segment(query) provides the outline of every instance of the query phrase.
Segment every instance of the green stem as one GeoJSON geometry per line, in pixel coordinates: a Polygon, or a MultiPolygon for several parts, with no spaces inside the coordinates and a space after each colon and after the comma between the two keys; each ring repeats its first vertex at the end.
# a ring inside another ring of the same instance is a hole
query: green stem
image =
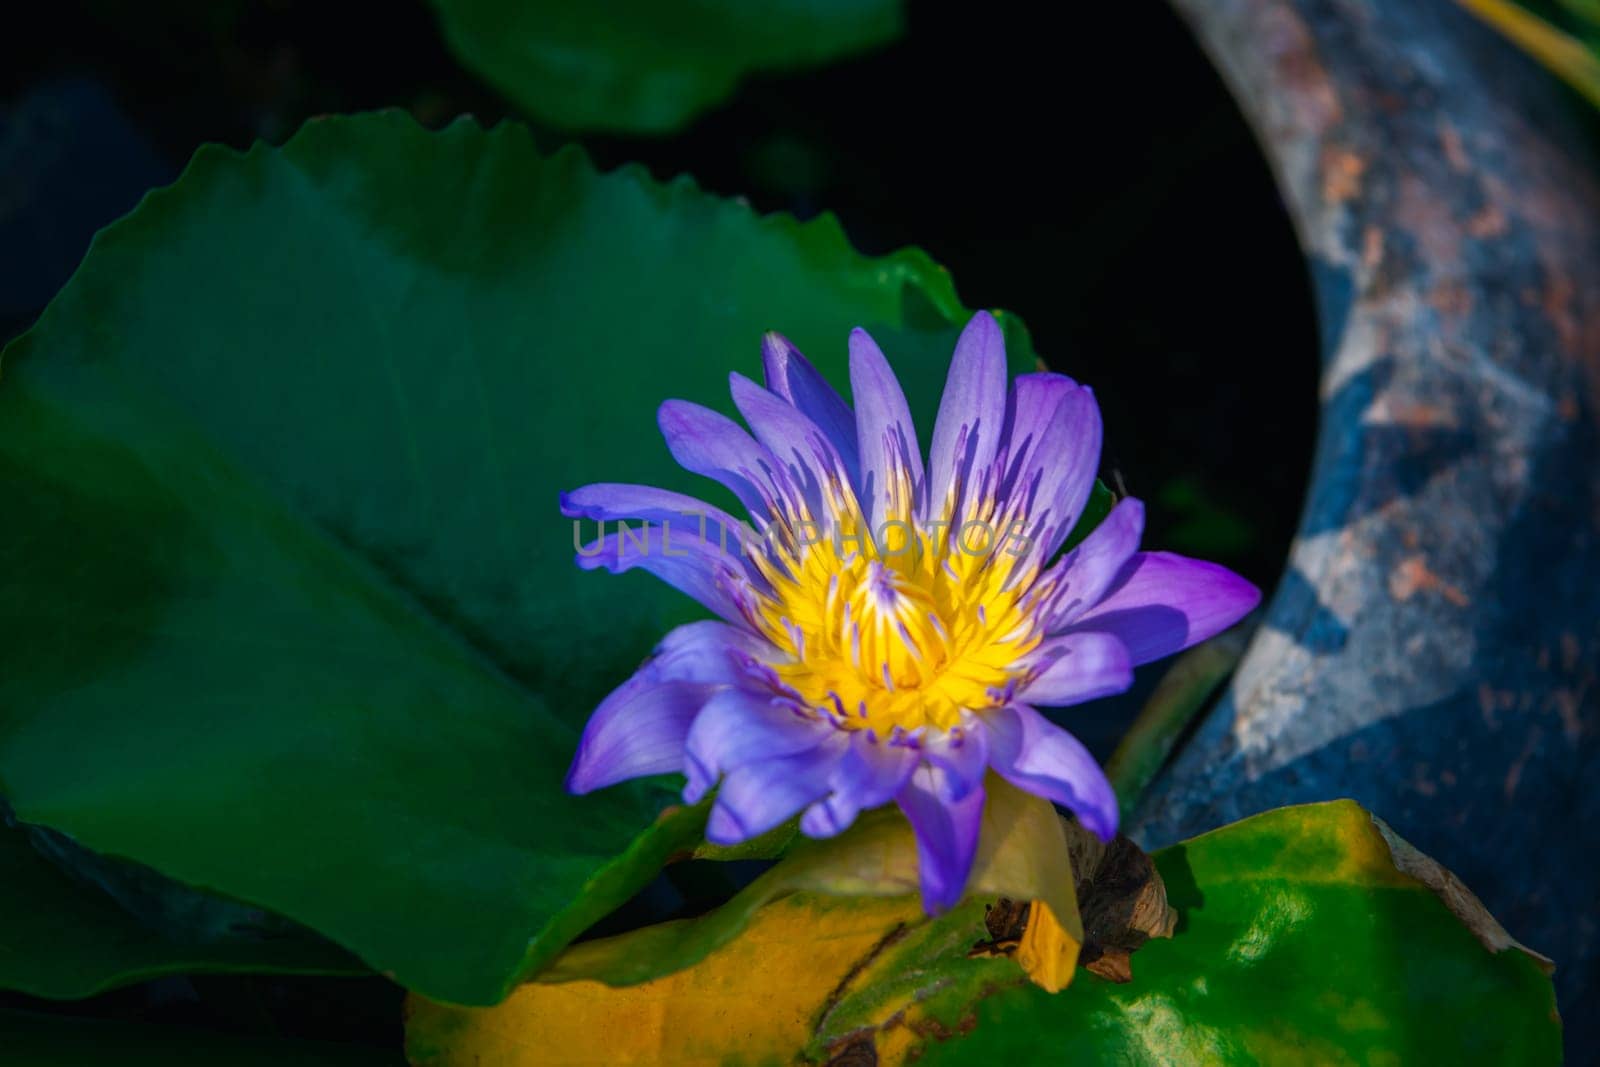
{"type": "Polygon", "coordinates": [[[1595,105],[1600,108],[1600,59],[1580,41],[1510,0],[1457,0],[1460,4],[1497,30],[1565,80],[1595,105]]]}
{"type": "Polygon", "coordinates": [[[1106,772],[1117,795],[1123,821],[1128,820],[1152,780],[1165,763],[1179,737],[1223,680],[1235,670],[1258,618],[1254,614],[1231,629],[1194,648],[1175,660],[1106,764],[1106,772]]]}

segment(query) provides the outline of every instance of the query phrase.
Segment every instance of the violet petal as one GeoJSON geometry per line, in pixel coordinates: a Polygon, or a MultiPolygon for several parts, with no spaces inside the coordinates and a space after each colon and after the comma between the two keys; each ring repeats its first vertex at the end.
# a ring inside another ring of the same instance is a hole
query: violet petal
{"type": "Polygon", "coordinates": [[[943,771],[926,763],[918,766],[895,800],[911,823],[917,840],[920,879],[924,908],[930,915],[946,911],[961,900],[975,857],[985,797],[983,786],[969,790],[961,801],[949,804],[941,798],[950,791],[942,781],[943,771]]]}
{"type": "Polygon", "coordinates": [[[1134,667],[1175,653],[1212,636],[1236,623],[1259,603],[1260,591],[1252,584],[1220,565],[1163,552],[1136,553],[1125,565],[1107,596],[1077,619],[1068,632],[1104,632],[1115,636],[1128,648],[1134,667]]]}
{"type": "Polygon", "coordinates": [[[1016,704],[988,713],[990,764],[995,771],[1018,788],[1071,809],[1083,825],[1108,842],[1115,834],[1118,823],[1118,808],[1114,791],[1099,764],[1078,740],[1027,705],[1016,704]]]}

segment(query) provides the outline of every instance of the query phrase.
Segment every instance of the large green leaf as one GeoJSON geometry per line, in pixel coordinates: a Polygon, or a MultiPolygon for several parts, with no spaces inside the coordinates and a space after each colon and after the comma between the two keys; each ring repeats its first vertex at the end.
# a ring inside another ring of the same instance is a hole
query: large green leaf
{"type": "MultiPolygon", "coordinates": [[[[524,129],[459,123],[437,135],[394,113],[314,121],[281,149],[202,150],[181,179],[99,236],[83,266],[33,330],[4,352],[0,405],[0,790],[23,820],[308,925],[429,997],[490,1004],[699,837],[699,813],[684,810],[649,829],[664,795],[647,783],[573,799],[560,786],[585,715],[693,605],[640,573],[616,577],[579,574],[557,491],[597,479],[705,488],[672,466],[653,426],[656,405],[670,395],[723,403],[728,369],[755,370],[761,331],[782,328],[840,382],[849,327],[878,331],[927,429],[963,312],[945,273],[917,251],[871,260],[853,253],[832,218],[802,225],[704,195],[685,181],[662,187],[637,169],[599,176],[575,150],[541,158],[524,129]]],[[[1018,325],[1007,322],[1015,370],[1035,362],[1018,325]]]]}
{"type": "Polygon", "coordinates": [[[535,117],[560,127],[646,134],[669,133],[729,96],[747,74],[815,65],[888,42],[901,33],[904,0],[693,0],[676,3],[633,0],[597,5],[576,0],[434,0],[448,44],[462,62],[535,117]]]}
{"type": "Polygon", "coordinates": [[[1148,943],[1133,958],[1133,981],[1119,986],[1085,975],[1055,998],[1031,987],[1014,987],[980,1003],[970,1037],[929,1046],[919,1064],[1031,1062],[1046,1048],[1054,1061],[1092,1064],[1253,1063],[1560,1063],[1560,1025],[1546,965],[1511,941],[1460,884],[1353,803],[1343,801],[1271,811],[1162,851],[1155,858],[1180,919],[1174,939],[1148,943]]]}
{"type": "Polygon", "coordinates": [[[114,986],[167,974],[209,971],[351,974],[365,972],[358,962],[333,946],[302,938],[175,941],[143,925],[98,889],[75,883],[31,847],[21,832],[0,825],[0,986],[47,998],[78,998],[92,995],[114,986]]]}

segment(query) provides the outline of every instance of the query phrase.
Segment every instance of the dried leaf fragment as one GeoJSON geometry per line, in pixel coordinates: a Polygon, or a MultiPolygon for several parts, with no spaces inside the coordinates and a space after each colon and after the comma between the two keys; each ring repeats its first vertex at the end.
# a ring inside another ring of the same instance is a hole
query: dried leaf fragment
{"type": "Polygon", "coordinates": [[[1532,958],[1546,974],[1554,974],[1556,964],[1548,957],[1522,944],[1512,937],[1485,907],[1479,899],[1455,874],[1399,836],[1388,824],[1376,816],[1371,816],[1372,822],[1390,849],[1395,866],[1399,871],[1416,879],[1435,893],[1449,909],[1489,951],[1496,953],[1512,947],[1532,958]]]}
{"type": "Polygon", "coordinates": [[[1130,955],[1152,937],[1171,938],[1177,915],[1167,902],[1165,886],[1149,856],[1123,834],[1107,844],[1072,821],[1066,827],[1084,933],[1083,947],[1077,962],[1099,977],[1118,983],[1132,980],[1130,955]]]}

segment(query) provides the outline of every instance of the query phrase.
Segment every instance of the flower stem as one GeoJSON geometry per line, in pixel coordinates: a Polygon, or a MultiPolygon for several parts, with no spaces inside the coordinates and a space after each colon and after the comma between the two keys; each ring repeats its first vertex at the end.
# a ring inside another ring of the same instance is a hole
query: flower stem
{"type": "MultiPolygon", "coordinates": [[[[1508,0],[1457,0],[1461,5],[1492,26],[1581,93],[1600,108],[1600,59],[1577,39],[1531,12],[1508,0]]],[[[1586,11],[1588,5],[1572,5],[1586,11]]]]}
{"type": "Polygon", "coordinates": [[[1259,613],[1254,613],[1232,628],[1193,648],[1173,663],[1106,764],[1106,772],[1118,798],[1121,818],[1126,822],[1184,731],[1215,690],[1235,669],[1254,630],[1259,613]]]}

